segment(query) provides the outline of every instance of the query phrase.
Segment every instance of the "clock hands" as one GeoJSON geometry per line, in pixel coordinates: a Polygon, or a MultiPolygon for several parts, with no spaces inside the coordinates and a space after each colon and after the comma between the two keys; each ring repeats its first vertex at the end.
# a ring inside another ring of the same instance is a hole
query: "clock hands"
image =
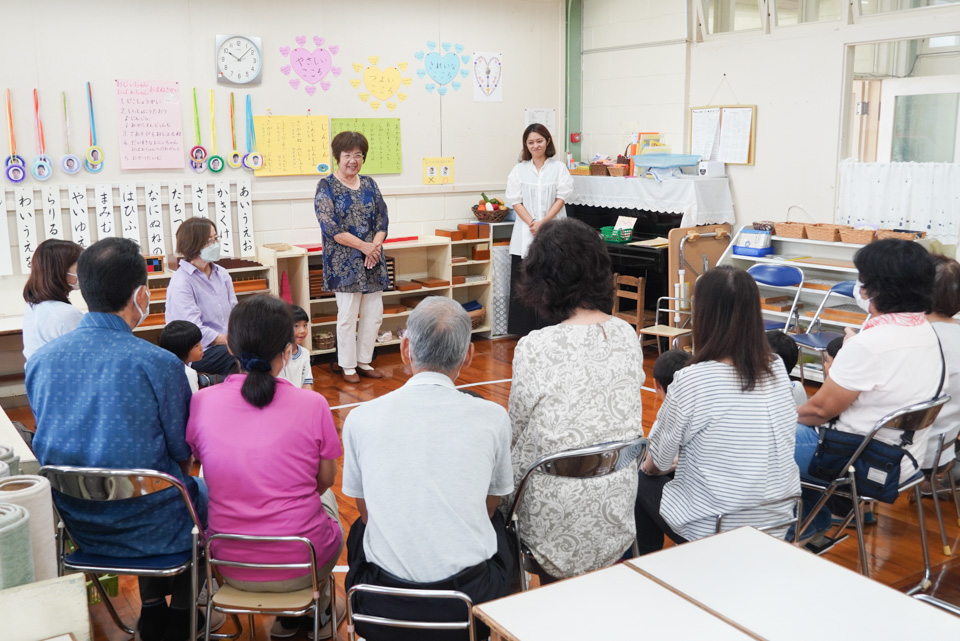
{"type": "Polygon", "coordinates": [[[242,60],[252,49],[253,48],[250,48],[243,54],[238,59],[238,61],[242,60]]]}
{"type": "Polygon", "coordinates": [[[227,53],[233,57],[234,57],[236,61],[237,59],[239,62],[240,58],[237,58],[231,51],[227,50],[227,53]]]}

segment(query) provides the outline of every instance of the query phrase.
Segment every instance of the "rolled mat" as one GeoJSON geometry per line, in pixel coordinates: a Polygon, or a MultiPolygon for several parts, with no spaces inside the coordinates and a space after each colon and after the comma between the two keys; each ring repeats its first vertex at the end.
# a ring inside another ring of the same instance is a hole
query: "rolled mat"
{"type": "Polygon", "coordinates": [[[14,453],[13,448],[8,446],[0,445],[0,462],[6,463],[9,468],[10,475],[19,475],[19,469],[20,457],[14,453]]]}
{"type": "Polygon", "coordinates": [[[0,478],[8,477],[11,475],[9,467],[5,462],[0,461],[0,478]]]}
{"type": "Polygon", "coordinates": [[[0,590],[34,582],[34,571],[33,554],[30,533],[30,519],[28,510],[20,505],[5,503],[0,503],[0,590]]]}
{"type": "Polygon", "coordinates": [[[57,577],[55,520],[52,502],[51,488],[48,480],[40,476],[20,475],[0,479],[0,503],[11,503],[26,508],[30,514],[30,536],[33,555],[35,581],[41,581],[57,577]]]}

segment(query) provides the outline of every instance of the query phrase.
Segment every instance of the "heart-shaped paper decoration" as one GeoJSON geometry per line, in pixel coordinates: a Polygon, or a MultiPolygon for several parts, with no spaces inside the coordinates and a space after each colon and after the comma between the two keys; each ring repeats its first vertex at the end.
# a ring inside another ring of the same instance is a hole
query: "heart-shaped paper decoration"
{"type": "Polygon", "coordinates": [[[337,45],[332,45],[328,48],[331,53],[331,54],[336,55],[339,51],[339,46],[337,45]]]}
{"type": "Polygon", "coordinates": [[[417,69],[416,72],[418,76],[422,79],[426,76],[426,70],[424,69],[417,69]]]}
{"type": "Polygon", "coordinates": [[[382,70],[376,67],[369,67],[364,71],[363,78],[364,84],[371,94],[381,100],[386,100],[393,96],[398,90],[401,84],[401,78],[399,70],[393,67],[382,70]]]}
{"type": "Polygon", "coordinates": [[[425,53],[422,51],[419,51],[415,52],[414,56],[417,60],[421,61],[424,59],[425,53]]]}
{"type": "Polygon", "coordinates": [[[282,67],[281,66],[280,71],[285,75],[289,75],[291,71],[291,67],[290,65],[286,65],[282,67]]]}
{"type": "Polygon", "coordinates": [[[458,81],[453,81],[451,84],[452,88],[456,91],[457,91],[461,88],[462,84],[458,81]]]}
{"type": "Polygon", "coordinates": [[[352,66],[353,70],[358,73],[362,71],[364,66],[360,63],[353,63],[352,66]]]}
{"type": "Polygon", "coordinates": [[[320,85],[321,87],[324,91],[328,91],[330,89],[331,85],[329,82],[325,81],[321,81],[320,85]]]}
{"type": "Polygon", "coordinates": [[[405,101],[408,96],[404,93],[400,92],[398,92],[397,97],[400,102],[405,101]]]}
{"type": "Polygon", "coordinates": [[[301,46],[305,45],[306,41],[306,36],[297,36],[295,39],[297,43],[301,46]]]}
{"type": "Polygon", "coordinates": [[[463,52],[464,48],[465,47],[461,44],[456,44],[455,46],[455,50],[458,54],[463,52]]]}
{"type": "Polygon", "coordinates": [[[289,82],[290,86],[294,89],[298,89],[300,85],[300,79],[291,79],[289,82]]]}
{"type": "Polygon", "coordinates": [[[445,86],[440,86],[437,90],[439,94],[440,95],[442,96],[446,95],[447,91],[447,87],[445,86]]]}
{"type": "Polygon", "coordinates": [[[350,82],[351,86],[355,89],[357,89],[360,87],[361,81],[360,79],[351,79],[350,82]]]}
{"type": "Polygon", "coordinates": [[[397,66],[399,70],[404,71],[406,70],[408,66],[408,62],[398,62],[397,66]]]}
{"type": "Polygon", "coordinates": [[[471,56],[467,54],[464,54],[460,56],[462,64],[467,65],[470,61],[471,56]]]}
{"type": "Polygon", "coordinates": [[[433,41],[428,41],[427,44],[428,49],[433,50],[435,50],[437,46],[437,43],[433,41]]]}
{"type": "Polygon", "coordinates": [[[333,77],[338,77],[340,76],[342,72],[342,68],[334,66],[333,68],[332,66],[331,73],[335,76],[333,77]]]}
{"type": "Polygon", "coordinates": [[[469,71],[466,69],[465,68],[461,68],[460,73],[461,77],[465,78],[469,75],[469,71]]]}
{"type": "Polygon", "coordinates": [[[380,103],[378,102],[371,102],[370,105],[372,109],[376,111],[377,110],[379,109],[380,103]]]}
{"type": "Polygon", "coordinates": [[[290,58],[294,72],[306,82],[311,84],[315,84],[325,77],[329,73],[332,66],[332,58],[328,51],[324,49],[316,49],[312,53],[306,49],[302,48],[296,48],[291,53],[290,58]]]}
{"type": "MultiPolygon", "coordinates": [[[[305,88],[306,93],[310,96],[314,95],[316,91],[316,86],[314,85],[307,85],[305,88]]],[[[327,84],[329,83],[325,83],[323,84],[327,84]]]]}
{"type": "Polygon", "coordinates": [[[425,87],[428,92],[428,93],[432,93],[435,88],[435,84],[431,83],[426,83],[425,87]]]}
{"type": "Polygon", "coordinates": [[[371,65],[377,65],[379,58],[378,56],[371,56],[367,58],[371,65]]]}
{"type": "Polygon", "coordinates": [[[452,44],[449,42],[443,42],[441,45],[444,51],[449,51],[451,48],[452,44]]]}
{"type": "Polygon", "coordinates": [[[387,102],[386,105],[388,110],[392,112],[396,107],[398,103],[391,102],[387,102]]]}
{"type": "Polygon", "coordinates": [[[432,52],[425,57],[425,68],[428,75],[439,85],[446,85],[456,76],[460,68],[460,63],[456,54],[450,53],[444,55],[434,52],[432,52]]]}
{"type": "Polygon", "coordinates": [[[501,63],[498,57],[493,57],[488,60],[482,55],[474,60],[474,73],[477,85],[483,93],[489,96],[495,91],[500,81],[502,70],[501,63]]]}
{"type": "Polygon", "coordinates": [[[410,86],[412,82],[412,77],[403,77],[402,80],[402,84],[405,86],[410,86]]]}
{"type": "Polygon", "coordinates": [[[361,100],[362,101],[366,103],[369,98],[369,93],[362,93],[358,94],[358,96],[361,100]]]}
{"type": "Polygon", "coordinates": [[[324,43],[324,38],[318,36],[314,36],[313,39],[314,42],[317,47],[321,47],[324,43]]]}
{"type": "Polygon", "coordinates": [[[279,48],[279,50],[282,56],[286,57],[289,55],[291,48],[289,47],[284,46],[279,48]]]}

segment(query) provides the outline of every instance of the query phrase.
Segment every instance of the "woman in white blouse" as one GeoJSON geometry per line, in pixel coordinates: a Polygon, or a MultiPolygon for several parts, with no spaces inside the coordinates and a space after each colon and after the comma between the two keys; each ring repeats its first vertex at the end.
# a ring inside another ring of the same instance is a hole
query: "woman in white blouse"
{"type": "Polygon", "coordinates": [[[556,151],[551,135],[545,126],[535,123],[528,126],[523,133],[522,161],[513,168],[508,176],[505,197],[505,204],[514,209],[519,219],[514,226],[510,244],[511,264],[511,295],[508,326],[509,333],[522,336],[544,325],[535,311],[521,302],[515,294],[522,269],[522,261],[539,229],[549,220],[565,218],[564,202],[573,194],[573,181],[564,163],[554,158],[556,151]]]}
{"type": "Polygon", "coordinates": [[[29,359],[36,350],[57,337],[76,329],[83,314],[68,301],[70,292],[79,288],[76,272],[76,263],[83,249],[79,244],[68,241],[50,239],[39,244],[32,257],[31,271],[23,291],[23,297],[27,304],[23,324],[24,359],[29,359]]]}

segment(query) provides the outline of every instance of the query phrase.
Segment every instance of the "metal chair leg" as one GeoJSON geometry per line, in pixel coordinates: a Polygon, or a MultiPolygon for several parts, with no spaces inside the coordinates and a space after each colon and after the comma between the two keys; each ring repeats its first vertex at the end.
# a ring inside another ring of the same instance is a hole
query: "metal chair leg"
{"type": "Polygon", "coordinates": [[[117,612],[108,595],[100,582],[98,575],[94,574],[86,574],[91,578],[96,589],[106,607],[112,619],[117,626],[128,635],[135,635],[136,631],[128,626],[122,621],[117,612]]]}
{"type": "Polygon", "coordinates": [[[803,347],[798,345],[799,350],[798,351],[799,358],[798,359],[799,369],[800,367],[801,384],[805,384],[805,377],[803,357],[803,347]]]}
{"type": "MultiPolygon", "coordinates": [[[[338,624],[336,608],[336,583],[334,575],[331,573],[328,578],[329,584],[332,632],[333,638],[336,638],[338,629],[338,624]]],[[[318,627],[315,623],[315,630],[314,639],[317,639],[318,635],[318,627]]],[[[319,619],[319,613],[316,613],[316,619],[319,619]]]]}
{"type": "Polygon", "coordinates": [[[942,511],[939,502],[939,489],[937,481],[937,471],[935,466],[930,475],[930,481],[933,498],[934,509],[939,528],[941,538],[943,553],[947,556],[952,556],[951,548],[948,542],[942,515],[942,511]]]}
{"type": "Polygon", "coordinates": [[[924,577],[918,585],[906,592],[909,596],[918,592],[927,590],[932,584],[931,577],[931,565],[925,526],[920,486],[919,484],[914,487],[917,509],[920,534],[924,563],[924,577]]]}
{"type": "Polygon", "coordinates": [[[960,524],[960,495],[958,492],[957,486],[954,478],[953,479],[952,471],[948,473],[948,479],[950,486],[956,511],[957,512],[958,524],[960,524]]]}
{"type": "MultiPolygon", "coordinates": [[[[190,625],[189,631],[192,639],[196,638],[198,623],[198,596],[199,589],[198,585],[199,581],[198,575],[199,571],[199,556],[198,552],[199,544],[199,530],[195,525],[191,530],[191,537],[192,541],[191,552],[190,585],[191,589],[190,625]]],[[[208,604],[212,601],[212,595],[208,594],[208,604]]],[[[209,605],[206,619],[209,623],[209,605]]]]}
{"type": "Polygon", "coordinates": [[[861,510],[861,502],[857,492],[855,476],[855,469],[851,466],[848,471],[851,488],[851,495],[853,503],[854,520],[858,543],[858,547],[860,559],[861,573],[865,576],[869,578],[870,575],[869,564],[865,547],[863,527],[863,516],[861,510]]]}
{"type": "Polygon", "coordinates": [[[248,623],[250,631],[251,640],[256,640],[256,628],[254,616],[253,614],[248,614],[248,623]]]}

